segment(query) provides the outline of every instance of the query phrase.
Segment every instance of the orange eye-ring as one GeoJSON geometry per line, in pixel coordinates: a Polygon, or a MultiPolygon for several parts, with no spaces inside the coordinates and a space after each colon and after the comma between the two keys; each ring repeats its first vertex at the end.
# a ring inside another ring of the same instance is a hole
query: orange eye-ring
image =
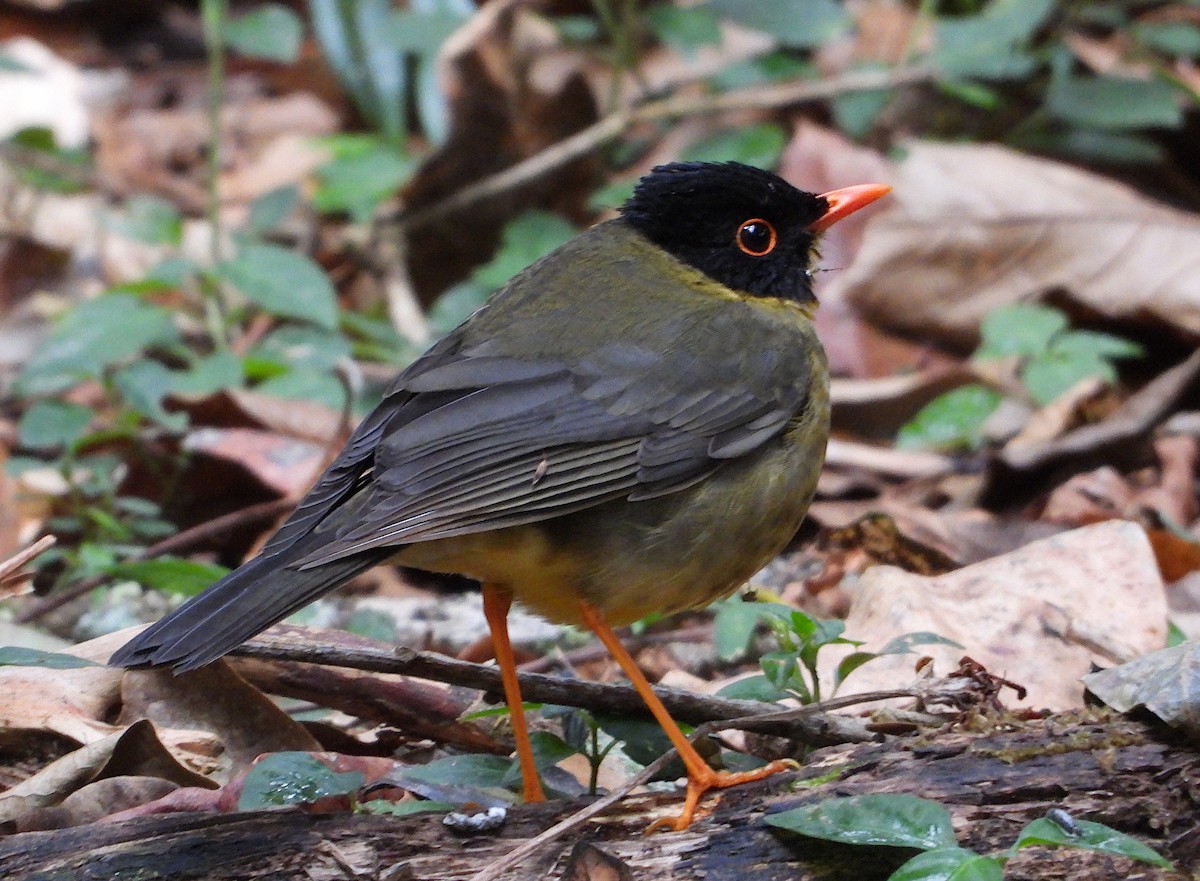
{"type": "Polygon", "coordinates": [[[765,219],[759,218],[753,218],[743,222],[738,228],[735,239],[740,250],[751,256],[759,257],[767,255],[777,246],[777,234],[773,225],[765,219]]]}

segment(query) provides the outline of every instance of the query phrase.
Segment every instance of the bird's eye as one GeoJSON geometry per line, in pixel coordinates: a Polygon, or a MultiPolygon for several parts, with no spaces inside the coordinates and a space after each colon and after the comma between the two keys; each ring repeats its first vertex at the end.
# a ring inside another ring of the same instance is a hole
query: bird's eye
{"type": "Polygon", "coordinates": [[[762,218],[753,218],[743,222],[739,227],[736,234],[736,243],[740,250],[749,255],[757,257],[766,255],[773,251],[777,243],[777,234],[773,225],[762,218]]]}

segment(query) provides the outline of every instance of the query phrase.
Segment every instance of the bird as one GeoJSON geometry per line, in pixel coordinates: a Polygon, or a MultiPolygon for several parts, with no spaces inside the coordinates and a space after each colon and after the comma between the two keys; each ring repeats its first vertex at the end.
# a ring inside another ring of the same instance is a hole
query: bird
{"type": "Polygon", "coordinates": [[[814,329],[813,263],[819,238],[831,224],[887,194],[889,186],[867,184],[816,194],[800,190],[772,172],[734,162],[676,162],[655,167],[640,179],[615,217],[595,224],[512,278],[472,315],[402,371],[259,554],[130,640],[109,661],[123,667],[167,666],[180,673],[209,663],[356,575],[383,562],[477,579],[511,720],[526,802],[545,798],[534,763],[506,621],[513,600],[552,621],[588,627],[611,652],[679,752],[689,778],[682,812],[663,824],[679,831],[689,826],[705,791],[759,779],[794,764],[784,761],[739,773],[711,769],[675,723],[612,628],[650,615],[701,607],[736,590],[791,541],[813,497],[828,437],[830,412],[827,359],[814,329]]]}

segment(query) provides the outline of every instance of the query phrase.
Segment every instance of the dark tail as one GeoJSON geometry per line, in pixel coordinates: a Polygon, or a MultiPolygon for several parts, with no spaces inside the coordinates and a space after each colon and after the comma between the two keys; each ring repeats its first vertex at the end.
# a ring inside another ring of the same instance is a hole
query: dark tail
{"type": "Polygon", "coordinates": [[[213,661],[310,602],[395,553],[395,548],[377,549],[306,570],[291,569],[288,564],[304,555],[290,549],[259,557],[242,566],[144,631],[116,652],[109,661],[110,665],[130,667],[170,665],[178,672],[197,668],[213,661]]]}

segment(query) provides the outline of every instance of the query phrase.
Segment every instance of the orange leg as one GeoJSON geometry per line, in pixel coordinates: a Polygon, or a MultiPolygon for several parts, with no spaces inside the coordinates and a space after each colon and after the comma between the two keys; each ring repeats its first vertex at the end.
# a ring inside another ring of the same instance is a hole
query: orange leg
{"type": "Polygon", "coordinates": [[[651,830],[663,825],[680,832],[691,824],[700,799],[708,789],[722,788],[762,779],[780,771],[797,767],[791,760],[774,761],[761,768],[743,772],[714,771],[704,760],[692,745],[652,689],[647,679],[605,620],[601,612],[589,604],[581,601],[580,606],[583,620],[601,641],[624,671],[677,750],[688,772],[688,785],[683,811],[678,817],[659,820],[652,824],[651,830]]]}
{"type": "Polygon", "coordinates": [[[525,803],[545,801],[545,797],[535,764],[522,702],[515,661],[507,630],[507,617],[512,601],[512,595],[493,583],[484,583],[482,587],[484,612],[493,640],[495,656],[500,670],[505,698],[511,713],[511,721],[516,748],[521,768],[525,803]]]}

